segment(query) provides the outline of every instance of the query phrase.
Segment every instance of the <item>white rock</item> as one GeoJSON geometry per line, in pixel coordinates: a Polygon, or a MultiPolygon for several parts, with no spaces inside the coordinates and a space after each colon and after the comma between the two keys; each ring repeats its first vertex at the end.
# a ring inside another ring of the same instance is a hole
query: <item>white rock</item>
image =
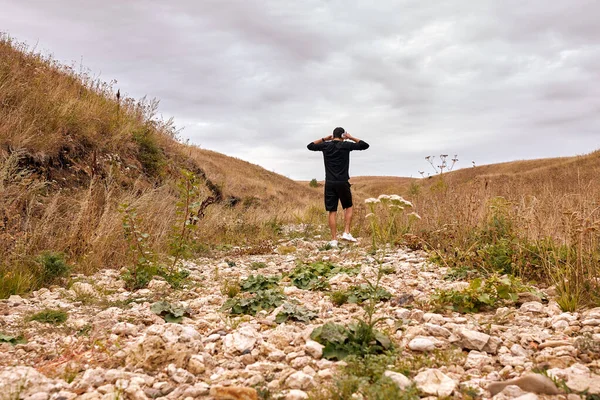
{"type": "Polygon", "coordinates": [[[177,368],[174,363],[167,366],[167,373],[171,379],[177,383],[181,384],[188,383],[192,383],[195,381],[195,377],[191,373],[186,370],[182,368],[177,368]]]}
{"type": "Polygon", "coordinates": [[[414,351],[419,351],[423,352],[428,351],[433,351],[435,348],[435,342],[428,338],[424,337],[417,337],[410,341],[408,345],[409,348],[414,351]]]}
{"type": "Polygon", "coordinates": [[[289,391],[285,398],[285,400],[301,400],[308,399],[308,395],[306,392],[296,389],[294,389],[289,391]]]}
{"type": "Polygon", "coordinates": [[[527,302],[522,304],[520,308],[521,313],[522,312],[529,312],[539,314],[545,313],[544,309],[544,305],[538,302],[533,301],[531,302],[527,302]]]}
{"type": "Polygon", "coordinates": [[[427,330],[427,332],[433,336],[438,337],[448,338],[450,337],[452,333],[447,329],[439,325],[438,325],[431,323],[426,323],[422,326],[427,330]]]}
{"type": "Polygon", "coordinates": [[[311,376],[301,371],[297,371],[289,376],[286,380],[286,384],[288,388],[293,389],[307,389],[312,385],[313,379],[311,376]]]}
{"type": "Polygon", "coordinates": [[[316,359],[321,359],[323,352],[323,348],[325,347],[321,344],[317,342],[312,340],[308,340],[305,345],[304,348],[307,354],[311,356],[316,359]]]}
{"type": "Polygon", "coordinates": [[[163,291],[170,288],[170,284],[167,282],[163,280],[156,279],[152,279],[148,284],[148,289],[156,291],[163,291]]]}
{"type": "Polygon", "coordinates": [[[420,390],[427,394],[442,397],[450,396],[456,388],[456,382],[438,369],[428,369],[421,372],[413,379],[420,390]]]}
{"type": "Polygon", "coordinates": [[[528,361],[527,357],[518,356],[514,356],[507,354],[503,354],[498,357],[498,361],[499,361],[501,365],[507,366],[511,366],[515,367],[518,366],[522,366],[528,361]]]}
{"type": "Polygon", "coordinates": [[[514,344],[510,349],[511,353],[515,356],[519,356],[526,357],[528,356],[528,352],[520,345],[518,344],[514,344]]]}
{"type": "Polygon", "coordinates": [[[532,393],[529,393],[522,395],[515,398],[515,400],[538,400],[539,398],[536,394],[532,393]]]}
{"type": "Polygon", "coordinates": [[[490,335],[476,331],[465,329],[461,329],[457,332],[461,339],[460,342],[463,348],[471,350],[476,350],[481,351],[486,345],[490,339],[490,335]]]}
{"type": "Polygon", "coordinates": [[[250,352],[255,346],[257,342],[260,337],[260,335],[255,329],[250,326],[244,326],[236,331],[232,334],[226,335],[223,344],[226,351],[232,352],[236,351],[240,353],[250,352]]]}
{"type": "Polygon", "coordinates": [[[552,328],[558,331],[563,331],[568,328],[569,328],[569,322],[565,320],[559,320],[553,323],[552,324],[552,328]]]}
{"type": "Polygon", "coordinates": [[[399,308],[394,311],[394,314],[397,319],[404,320],[408,320],[410,317],[411,311],[405,308],[399,308]]]}
{"type": "Polygon", "coordinates": [[[136,325],[130,323],[124,322],[117,322],[112,329],[112,333],[122,336],[134,336],[138,334],[138,329],[136,325]]]}
{"type": "Polygon", "coordinates": [[[474,368],[479,369],[486,365],[490,365],[494,364],[494,359],[485,352],[479,352],[475,350],[469,351],[469,353],[465,362],[464,367],[466,369],[470,369],[474,368]]]}
{"type": "Polygon", "coordinates": [[[384,371],[384,376],[389,378],[402,390],[406,389],[408,387],[412,384],[411,380],[404,375],[403,374],[392,371],[384,371]]]}

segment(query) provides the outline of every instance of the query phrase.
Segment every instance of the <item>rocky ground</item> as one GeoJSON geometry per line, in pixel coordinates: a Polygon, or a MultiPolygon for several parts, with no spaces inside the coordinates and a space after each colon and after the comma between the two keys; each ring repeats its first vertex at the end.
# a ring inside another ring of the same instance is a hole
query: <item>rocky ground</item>
{"type": "MultiPolygon", "coordinates": [[[[344,288],[373,276],[377,263],[366,247],[352,245],[332,250],[318,250],[325,243],[296,239],[284,244],[289,254],[230,256],[219,259],[200,259],[185,266],[191,271],[188,287],[173,291],[165,281],[154,279],[147,288],[131,292],[125,290],[118,270],[103,270],[92,276],[75,276],[67,289],[60,287],[39,290],[26,297],[13,296],[0,302],[0,330],[5,342],[0,341],[0,399],[218,399],[255,399],[260,393],[270,393],[272,398],[305,399],[313,388],[331,383],[340,363],[322,359],[323,346],[310,339],[311,330],[328,322],[347,323],[364,314],[363,308],[354,304],[334,305],[326,292],[298,289],[285,279],[280,283],[288,299],[295,299],[319,315],[309,323],[297,322],[276,323],[275,318],[279,310],[254,316],[232,316],[219,310],[228,296],[221,293],[225,282],[259,273],[266,276],[281,274],[294,269],[297,261],[308,262],[325,259],[341,266],[361,266],[357,277],[341,273],[329,279],[332,289],[344,288]],[[151,311],[151,304],[162,300],[183,305],[190,313],[179,323],[169,323],[151,311]],[[61,325],[28,320],[31,315],[47,308],[66,310],[69,318],[61,325]],[[26,343],[7,343],[20,335],[26,339],[26,343]],[[256,270],[254,263],[264,263],[266,267],[256,270]]],[[[523,299],[522,304],[477,314],[435,313],[427,311],[427,300],[435,288],[463,287],[465,282],[450,282],[443,279],[444,269],[429,263],[424,252],[395,248],[386,252],[382,263],[387,272],[381,283],[395,297],[378,305],[377,316],[385,318],[378,327],[390,335],[397,349],[407,356],[421,353],[431,358],[454,354],[436,368],[429,368],[420,363],[408,377],[391,369],[385,373],[401,386],[416,384],[423,397],[468,396],[499,399],[584,398],[569,391],[600,394],[600,362],[596,353],[600,345],[600,308],[574,313],[563,313],[552,299],[552,289],[546,291],[550,302],[544,304],[535,296],[523,299]],[[567,386],[558,389],[542,375],[526,375],[533,369],[544,365],[548,374],[567,386]]]]}

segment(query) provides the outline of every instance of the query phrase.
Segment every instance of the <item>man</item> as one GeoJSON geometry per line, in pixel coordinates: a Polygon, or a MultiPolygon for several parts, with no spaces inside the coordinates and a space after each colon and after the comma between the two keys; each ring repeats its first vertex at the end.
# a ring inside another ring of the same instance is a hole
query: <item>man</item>
{"type": "Polygon", "coordinates": [[[322,151],[324,160],[326,174],[324,194],[325,208],[329,212],[328,221],[332,237],[330,244],[333,247],[337,247],[337,231],[336,222],[338,203],[340,201],[345,212],[344,217],[345,227],[342,239],[353,242],[357,242],[350,232],[350,228],[353,210],[353,206],[349,180],[349,167],[350,151],[357,150],[365,150],[369,148],[369,144],[352,136],[340,127],[333,129],[333,134],[321,139],[318,139],[308,144],[307,148],[312,151],[322,151]]]}

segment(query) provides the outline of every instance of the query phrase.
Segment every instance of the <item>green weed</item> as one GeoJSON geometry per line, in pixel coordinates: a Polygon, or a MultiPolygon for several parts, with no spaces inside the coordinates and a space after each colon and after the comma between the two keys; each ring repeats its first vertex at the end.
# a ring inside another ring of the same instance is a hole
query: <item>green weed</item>
{"type": "Polygon", "coordinates": [[[28,321],[35,321],[43,323],[57,324],[64,323],[68,318],[68,314],[62,310],[58,310],[46,309],[30,316],[28,321]]]}

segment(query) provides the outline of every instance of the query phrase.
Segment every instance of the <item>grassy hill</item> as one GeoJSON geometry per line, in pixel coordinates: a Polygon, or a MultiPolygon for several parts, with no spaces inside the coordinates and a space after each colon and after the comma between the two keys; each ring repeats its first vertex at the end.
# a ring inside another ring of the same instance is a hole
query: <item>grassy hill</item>
{"type": "Polygon", "coordinates": [[[200,182],[194,201],[203,201],[207,211],[196,233],[201,244],[219,243],[226,239],[230,244],[259,243],[268,232],[263,225],[292,219],[296,209],[303,210],[312,200],[315,194],[309,188],[251,163],[178,142],[172,121],[159,121],[155,117],[158,102],[145,99],[117,98],[115,88],[56,62],[51,57],[30,53],[25,46],[6,36],[0,39],[0,253],[0,281],[7,282],[9,276],[21,289],[26,287],[38,271],[36,260],[43,251],[62,252],[83,270],[127,264],[128,245],[123,236],[124,215],[118,208],[128,205],[138,220],[139,229],[148,235],[148,244],[154,251],[166,251],[177,215],[177,205],[181,198],[182,170],[191,171],[200,182]],[[295,198],[293,206],[282,200],[295,198]]]}

